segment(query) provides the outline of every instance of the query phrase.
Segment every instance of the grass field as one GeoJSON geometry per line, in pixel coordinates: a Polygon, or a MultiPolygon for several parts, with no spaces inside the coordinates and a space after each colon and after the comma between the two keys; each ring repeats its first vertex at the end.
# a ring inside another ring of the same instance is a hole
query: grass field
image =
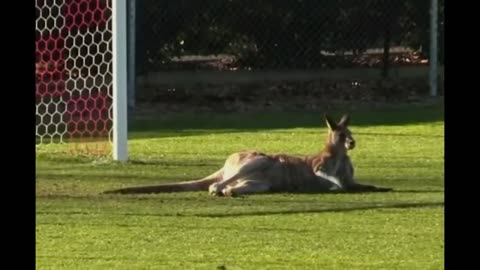
{"type": "Polygon", "coordinates": [[[320,150],[325,140],[326,125],[318,113],[230,115],[165,115],[153,120],[143,119],[132,126],[129,143],[131,161],[125,164],[85,157],[70,157],[61,153],[61,147],[50,147],[37,154],[36,191],[37,222],[36,229],[36,260],[38,269],[223,269],[282,269],[443,269],[444,251],[444,137],[443,104],[424,108],[417,107],[371,112],[352,112],[352,129],[358,145],[351,153],[359,182],[394,187],[396,192],[377,194],[294,194],[257,195],[238,198],[220,198],[207,196],[207,192],[127,196],[98,194],[103,190],[131,185],[149,184],[203,177],[219,168],[228,154],[235,151],[254,148],[262,151],[307,154],[320,150]]]}

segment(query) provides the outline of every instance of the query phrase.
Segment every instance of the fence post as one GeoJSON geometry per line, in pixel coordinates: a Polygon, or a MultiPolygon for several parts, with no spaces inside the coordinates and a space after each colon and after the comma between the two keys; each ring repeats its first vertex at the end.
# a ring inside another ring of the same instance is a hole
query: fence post
{"type": "Polygon", "coordinates": [[[430,65],[429,72],[430,94],[432,96],[437,96],[438,84],[438,30],[437,32],[438,26],[438,0],[431,0],[430,17],[430,65]]]}
{"type": "Polygon", "coordinates": [[[128,67],[128,86],[127,90],[128,94],[128,119],[132,121],[135,110],[136,83],[136,49],[135,45],[136,41],[136,0],[129,0],[128,3],[128,30],[128,67]]]}

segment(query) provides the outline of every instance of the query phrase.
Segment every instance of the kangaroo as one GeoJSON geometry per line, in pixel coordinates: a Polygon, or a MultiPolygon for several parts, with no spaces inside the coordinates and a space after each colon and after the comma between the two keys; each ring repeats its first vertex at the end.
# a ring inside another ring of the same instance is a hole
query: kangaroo
{"type": "Polygon", "coordinates": [[[324,114],[324,119],[328,128],[328,132],[324,148],[319,153],[311,155],[297,156],[285,154],[268,154],[256,151],[245,151],[234,153],[228,156],[222,168],[207,177],[197,180],[150,186],[129,187],[103,192],[109,194],[114,193],[125,194],[201,191],[208,191],[211,196],[237,196],[241,195],[279,192],[302,193],[347,192],[385,192],[393,190],[392,188],[380,187],[357,183],[354,178],[354,169],[350,158],[346,152],[355,148],[356,144],[352,134],[348,127],[350,120],[350,115],[344,114],[338,123],[332,120],[330,116],[324,114]]]}

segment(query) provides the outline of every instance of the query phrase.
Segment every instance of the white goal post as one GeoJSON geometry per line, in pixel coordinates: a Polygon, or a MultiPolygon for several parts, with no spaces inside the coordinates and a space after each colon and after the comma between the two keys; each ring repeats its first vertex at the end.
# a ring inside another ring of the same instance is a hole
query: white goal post
{"type": "Polygon", "coordinates": [[[37,148],[57,143],[68,145],[82,143],[86,145],[102,145],[109,149],[101,153],[111,153],[114,160],[124,161],[128,160],[127,136],[127,0],[35,0],[36,6],[36,136],[37,148]]]}
{"type": "Polygon", "coordinates": [[[112,23],[113,39],[113,121],[113,138],[114,140],[113,155],[114,160],[126,161],[128,157],[127,144],[127,117],[128,113],[127,100],[127,21],[127,0],[113,0],[112,10],[113,24],[112,23]]]}

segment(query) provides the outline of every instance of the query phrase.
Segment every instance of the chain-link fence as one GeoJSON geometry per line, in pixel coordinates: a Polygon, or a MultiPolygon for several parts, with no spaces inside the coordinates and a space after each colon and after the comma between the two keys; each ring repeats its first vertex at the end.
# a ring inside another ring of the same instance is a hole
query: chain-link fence
{"type": "MultiPolygon", "coordinates": [[[[258,1],[248,0],[177,1],[137,0],[136,15],[136,68],[140,84],[136,93],[137,102],[157,100],[168,103],[204,100],[205,102],[227,98],[238,100],[267,88],[278,88],[280,84],[291,83],[295,93],[307,92],[316,96],[345,96],[330,85],[346,84],[349,88],[358,89],[362,84],[362,79],[376,81],[375,86],[363,81],[371,93],[373,87],[382,95],[390,92],[384,84],[378,85],[378,79],[390,77],[413,79],[422,93],[428,93],[428,75],[430,32],[430,0],[367,0],[363,1],[345,0],[321,0],[258,1]],[[249,84],[249,92],[242,85],[249,84]],[[309,87],[299,87],[299,83],[309,87]],[[194,97],[203,95],[203,99],[194,97]]],[[[443,63],[443,19],[444,1],[440,0],[439,8],[440,63],[443,63]]],[[[351,89],[342,89],[350,99],[364,99],[351,89]]],[[[271,92],[265,91],[264,95],[271,96],[271,92]]],[[[406,91],[405,95],[411,95],[412,91],[406,91]]]]}
{"type": "Polygon", "coordinates": [[[329,0],[251,1],[247,0],[185,1],[169,1],[137,0],[141,6],[138,10],[138,45],[142,56],[139,67],[146,72],[163,70],[208,69],[222,70],[307,69],[353,67],[381,67],[386,63],[385,57],[389,58],[389,65],[411,65],[420,64],[428,56],[429,40],[429,16],[430,0],[391,1],[387,0],[347,1],[329,0]],[[386,47],[391,49],[390,56],[379,52],[386,47]]]}

